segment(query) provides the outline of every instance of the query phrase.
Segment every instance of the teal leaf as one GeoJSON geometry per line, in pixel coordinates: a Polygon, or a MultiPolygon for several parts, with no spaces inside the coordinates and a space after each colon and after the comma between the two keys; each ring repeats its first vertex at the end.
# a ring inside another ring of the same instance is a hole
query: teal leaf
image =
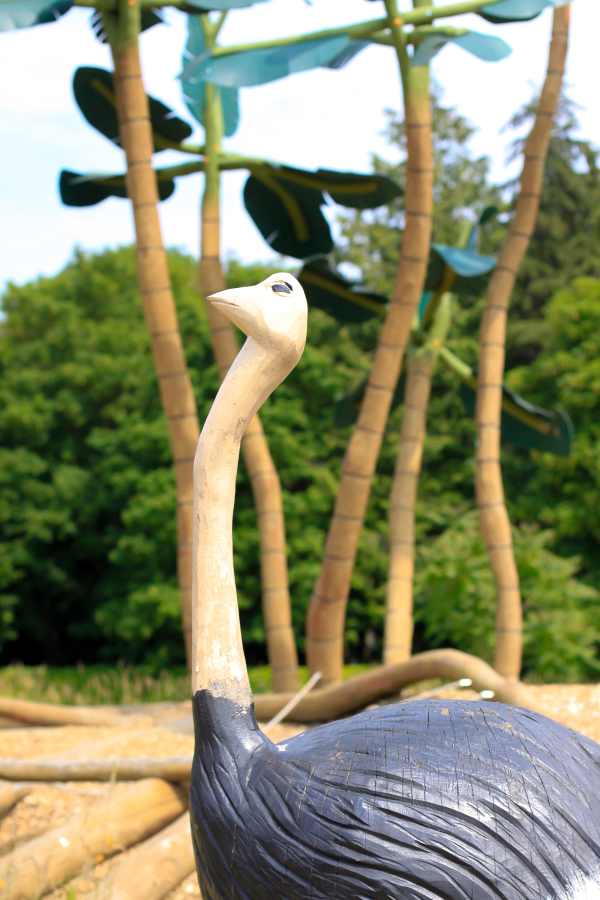
{"type": "Polygon", "coordinates": [[[317,257],[307,261],[297,277],[304,290],[308,304],[321,309],[344,324],[363,322],[377,316],[384,317],[387,306],[387,297],[367,291],[347,279],[334,269],[326,257],[317,257]]]}
{"type": "Polygon", "coordinates": [[[186,5],[196,7],[204,12],[215,11],[226,11],[231,9],[246,8],[251,6],[257,3],[264,2],[264,0],[186,0],[186,5]]]}
{"type": "Polygon", "coordinates": [[[72,8],[74,0],[3,0],[0,4],[0,31],[5,31],[29,27],[56,21],[72,8]]]}
{"type": "Polygon", "coordinates": [[[508,56],[512,51],[508,44],[500,38],[473,32],[468,32],[458,35],[436,34],[426,37],[415,49],[412,60],[412,66],[424,66],[449,42],[454,43],[484,61],[498,61],[508,56]]]}
{"type": "MultiPolygon", "coordinates": [[[[206,104],[204,82],[194,77],[187,79],[182,79],[182,90],[184,102],[193,116],[200,125],[204,126],[204,112],[206,104]]],[[[236,132],[239,121],[239,93],[237,88],[221,87],[220,93],[223,115],[224,137],[230,137],[236,132]]],[[[205,50],[204,33],[198,16],[188,16],[188,39],[185,50],[183,64],[186,65],[188,61],[201,55],[205,50]]]]}
{"type": "Polygon", "coordinates": [[[479,10],[478,14],[483,18],[493,23],[498,24],[530,20],[537,17],[543,10],[551,6],[562,5],[552,0],[501,0],[501,2],[484,6],[479,10]]]}
{"type": "Polygon", "coordinates": [[[425,291],[436,291],[442,284],[446,265],[456,273],[456,278],[451,288],[452,292],[461,295],[472,296],[480,294],[485,288],[487,281],[487,277],[496,265],[496,258],[483,256],[470,249],[464,249],[433,244],[431,251],[425,285],[425,291]]]}
{"type": "MultiPolygon", "coordinates": [[[[111,196],[122,198],[127,198],[124,175],[81,174],[66,170],[60,172],[59,185],[59,192],[64,205],[74,207],[84,207],[94,205],[111,196]]],[[[175,189],[175,184],[173,180],[158,180],[158,186],[159,200],[165,200],[172,195],[175,189]]]]}
{"type": "MultiPolygon", "coordinates": [[[[519,447],[553,453],[560,456],[568,457],[574,433],[572,421],[563,409],[547,410],[529,403],[503,384],[503,406],[501,416],[501,437],[505,441],[519,447]],[[523,421],[504,407],[512,404],[524,412],[537,427],[523,421]]],[[[475,414],[476,391],[462,381],[459,391],[459,395],[469,415],[475,414]]]]}
{"type": "Polygon", "coordinates": [[[263,49],[249,50],[213,57],[209,50],[205,51],[196,59],[188,63],[179,77],[184,80],[195,78],[199,81],[218,84],[222,86],[235,88],[252,86],[271,82],[299,72],[306,71],[320,66],[343,65],[351,57],[343,55],[353,43],[362,44],[358,49],[362,49],[364,42],[351,42],[347,35],[339,37],[305,40],[282,46],[263,49]]]}
{"type": "MultiPolygon", "coordinates": [[[[90,125],[95,128],[115,144],[120,145],[120,140],[112,73],[104,69],[93,67],[81,67],[76,70],[73,80],[73,90],[75,99],[83,115],[90,125]]],[[[180,143],[191,135],[192,130],[189,124],[175,116],[171,109],[157,99],[149,97],[150,116],[153,132],[154,152],[178,147],[180,143]]]]}

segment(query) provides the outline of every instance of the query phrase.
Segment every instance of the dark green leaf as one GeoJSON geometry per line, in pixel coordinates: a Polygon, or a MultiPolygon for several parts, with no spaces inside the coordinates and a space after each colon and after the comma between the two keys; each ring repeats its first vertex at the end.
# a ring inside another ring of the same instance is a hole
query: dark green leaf
{"type": "Polygon", "coordinates": [[[244,203],[248,212],[267,243],[278,253],[302,259],[310,256],[329,253],[333,246],[329,226],[321,210],[323,199],[322,192],[288,181],[284,181],[262,168],[248,178],[244,188],[244,203]]]}
{"type": "Polygon", "coordinates": [[[6,2],[0,2],[0,32],[54,22],[71,9],[74,0],[33,0],[6,0],[6,2]]]}
{"type": "MultiPolygon", "coordinates": [[[[83,115],[91,125],[116,144],[120,144],[119,132],[115,101],[113,75],[109,71],[94,67],[81,67],[76,70],[73,81],[73,88],[75,99],[83,115]]],[[[191,135],[192,130],[189,124],[175,116],[169,108],[155,98],[149,97],[150,115],[153,130],[154,152],[177,147],[180,143],[191,135]]]]}
{"type": "Polygon", "coordinates": [[[323,310],[344,324],[362,322],[377,316],[384,316],[387,304],[386,297],[363,290],[345,278],[331,266],[327,258],[321,257],[307,261],[297,277],[304,289],[309,306],[314,306],[323,310]]]}
{"type": "MultiPolygon", "coordinates": [[[[66,206],[79,207],[92,206],[111,196],[122,198],[127,198],[124,175],[104,176],[83,176],[79,173],[66,170],[62,170],[60,175],[59,188],[61,199],[66,206]]],[[[164,200],[171,196],[176,188],[173,180],[158,181],[159,200],[164,200]]]]}
{"type": "Polygon", "coordinates": [[[374,174],[368,175],[319,169],[315,174],[317,179],[323,179],[322,190],[326,191],[334,202],[340,205],[357,209],[371,209],[388,203],[403,195],[403,189],[387,176],[374,174]]]}
{"type": "MultiPolygon", "coordinates": [[[[566,412],[560,408],[550,411],[529,403],[522,398],[505,385],[503,385],[503,406],[501,416],[501,435],[503,440],[516,446],[528,449],[535,449],[561,456],[568,457],[574,432],[572,423],[566,412]],[[504,407],[514,405],[531,419],[536,421],[537,427],[522,420],[510,412],[504,407]]],[[[468,413],[473,416],[475,412],[476,393],[473,388],[463,382],[460,386],[459,395],[468,413]]]]}

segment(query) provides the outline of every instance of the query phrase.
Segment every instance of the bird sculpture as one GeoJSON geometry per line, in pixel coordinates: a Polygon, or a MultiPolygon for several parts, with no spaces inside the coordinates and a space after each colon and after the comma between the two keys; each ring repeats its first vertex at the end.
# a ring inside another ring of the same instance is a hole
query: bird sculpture
{"type": "Polygon", "coordinates": [[[386,706],[322,725],[275,746],[260,730],[256,721],[242,645],[232,557],[232,519],[240,441],[249,420],[300,359],[306,339],[307,311],[303,289],[291,274],[277,273],[256,286],[215,293],[209,300],[248,336],[220,389],[199,439],[194,468],[193,693],[195,748],[191,780],[190,807],[197,871],[203,900],[501,900],[598,900],[600,896],[600,745],[530,710],[486,702],[427,700],[386,706]]]}

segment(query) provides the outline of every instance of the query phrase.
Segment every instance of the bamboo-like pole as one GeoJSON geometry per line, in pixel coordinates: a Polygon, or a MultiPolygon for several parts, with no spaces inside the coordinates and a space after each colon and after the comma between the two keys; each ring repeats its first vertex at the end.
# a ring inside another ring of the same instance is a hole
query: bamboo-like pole
{"type": "Polygon", "coordinates": [[[0,860],[0,876],[2,888],[2,900],[30,900],[52,890],[71,878],[98,856],[108,857],[152,835],[183,814],[187,807],[187,793],[180,787],[152,778],[129,785],[116,785],[108,797],[98,800],[89,808],[72,816],[66,823],[24,843],[0,860]]]}
{"type": "MultiPolygon", "coordinates": [[[[389,23],[398,56],[403,85],[407,144],[407,177],[405,203],[405,225],[398,273],[388,313],[382,329],[357,423],[343,460],[341,480],[326,543],[322,568],[312,593],[306,621],[307,660],[311,673],[320,670],[324,687],[339,680],[342,675],[345,613],[359,541],[377,461],[412,322],[423,290],[429,253],[432,220],[433,172],[431,122],[429,95],[429,67],[411,68],[396,0],[385,0],[389,23]]],[[[414,0],[414,6],[422,5],[419,0],[414,0]]]]}
{"type": "Polygon", "coordinates": [[[500,433],[502,386],[504,371],[507,311],[518,271],[529,246],[537,218],[546,156],[553,125],[553,120],[561,90],[568,45],[570,10],[568,5],[554,10],[553,26],[546,77],[533,126],[526,143],[518,200],[509,233],[490,281],[480,328],[480,346],[476,414],[478,440],[476,454],[475,488],[481,528],[497,588],[496,642],[493,665],[504,677],[518,679],[522,658],[522,607],[518,573],[514,556],[510,523],[505,503],[500,462],[500,433]]]}
{"type": "Polygon", "coordinates": [[[135,229],[137,275],[146,322],[149,332],[163,410],[167,419],[176,480],[178,549],[177,568],[182,608],[182,621],[188,666],[191,665],[191,592],[193,501],[192,482],[193,460],[199,433],[196,403],[183,349],[159,219],[156,175],[152,166],[153,143],[148,101],[142,78],[138,44],[140,25],[140,8],[138,0],[119,0],[115,22],[108,13],[104,18],[113,56],[115,94],[121,144],[126,156],[126,179],[127,193],[132,205],[135,229]]]}
{"type": "Polygon", "coordinates": [[[392,486],[390,508],[390,553],[386,599],[383,664],[402,662],[410,658],[413,632],[413,595],[415,528],[415,510],[432,376],[437,360],[439,349],[444,343],[450,322],[451,308],[451,294],[445,293],[441,299],[426,343],[414,351],[407,364],[402,425],[392,486]]]}
{"type": "MultiPolygon", "coordinates": [[[[267,643],[267,655],[272,674],[273,689],[277,692],[295,692],[298,688],[298,660],[292,624],[291,604],[289,592],[285,530],[281,485],[258,414],[250,422],[242,440],[241,450],[250,479],[257,513],[259,537],[263,616],[267,643]]],[[[218,160],[222,131],[222,116],[219,89],[206,83],[205,131],[207,153],[201,215],[200,288],[204,298],[225,288],[220,255],[220,174],[218,160]]],[[[205,301],[213,351],[221,380],[225,377],[239,350],[232,323],[210,303],[205,301]]]]}

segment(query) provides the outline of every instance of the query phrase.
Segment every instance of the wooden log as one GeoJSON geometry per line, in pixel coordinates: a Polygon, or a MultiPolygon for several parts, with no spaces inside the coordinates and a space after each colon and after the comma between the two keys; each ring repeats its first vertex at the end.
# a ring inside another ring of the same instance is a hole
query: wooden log
{"type": "MultiPolygon", "coordinates": [[[[296,722],[326,721],[355,712],[378,700],[394,695],[404,686],[422,680],[440,677],[451,680],[470,677],[475,691],[494,690],[494,700],[534,709],[535,704],[527,688],[520,682],[509,682],[483,661],[471,655],[452,649],[430,651],[415,655],[408,661],[379,667],[356,676],[340,684],[314,691],[304,698],[290,713],[288,720],[296,722]]],[[[256,716],[261,722],[272,718],[294,696],[290,694],[265,694],[254,696],[256,716]]]]}
{"type": "Polygon", "coordinates": [[[11,783],[4,783],[0,785],[0,816],[6,815],[20,799],[32,791],[32,785],[27,785],[11,783]]]}
{"type": "Polygon", "coordinates": [[[185,878],[194,871],[195,865],[189,816],[186,812],[165,829],[132,849],[122,861],[98,884],[89,892],[83,895],[78,895],[78,900],[161,900],[185,878]]]}
{"type": "Polygon", "coordinates": [[[49,760],[45,759],[31,760],[0,759],[0,778],[10,781],[50,782],[103,781],[117,780],[124,781],[132,781],[150,778],[159,778],[169,782],[189,781],[192,756],[161,760],[141,759],[73,761],[49,760]]]}
{"type": "Polygon", "coordinates": [[[71,878],[97,857],[108,857],[153,835],[183,813],[187,807],[187,792],[160,779],[147,779],[132,785],[116,785],[109,797],[101,799],[85,810],[71,817],[68,822],[20,846],[0,861],[0,884],[2,900],[30,900],[52,890],[71,878]]]}
{"type": "Polygon", "coordinates": [[[71,706],[38,702],[4,697],[0,697],[0,715],[27,725],[33,725],[52,726],[56,725],[117,726],[123,724],[123,717],[113,709],[71,706]]]}

